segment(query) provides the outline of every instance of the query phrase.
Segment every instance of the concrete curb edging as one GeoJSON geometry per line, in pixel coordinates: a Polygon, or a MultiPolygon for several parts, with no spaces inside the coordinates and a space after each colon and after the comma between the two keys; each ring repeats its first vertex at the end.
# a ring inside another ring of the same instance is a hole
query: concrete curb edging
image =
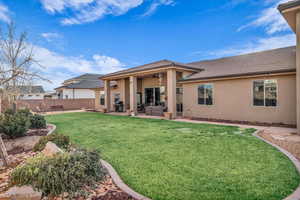
{"type": "Polygon", "coordinates": [[[56,125],[52,124],[46,124],[52,126],[51,130],[46,134],[49,135],[53,133],[56,129],[56,125]]]}
{"type": "MultiPolygon", "coordinates": [[[[258,133],[262,131],[263,130],[258,130],[254,132],[253,135],[254,136],[261,140],[277,149],[288,157],[292,162],[296,168],[299,174],[300,174],[300,164],[299,160],[295,158],[292,154],[279,146],[270,142],[263,138],[259,136],[258,137],[258,133]]],[[[300,184],[292,194],[285,198],[283,199],[286,200],[299,200],[300,198],[300,184]]]]}
{"type": "Polygon", "coordinates": [[[114,168],[107,162],[103,160],[101,160],[101,164],[106,168],[111,177],[113,181],[121,190],[134,198],[138,200],[151,200],[151,199],[140,194],[136,192],[125,184],[120,177],[114,168]]]}

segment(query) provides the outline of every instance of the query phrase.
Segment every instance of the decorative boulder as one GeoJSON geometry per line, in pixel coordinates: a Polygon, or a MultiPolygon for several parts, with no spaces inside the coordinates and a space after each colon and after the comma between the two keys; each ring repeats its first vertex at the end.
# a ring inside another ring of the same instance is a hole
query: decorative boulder
{"type": "Polygon", "coordinates": [[[52,156],[58,153],[63,153],[63,151],[55,144],[51,142],[48,142],[45,147],[45,149],[41,152],[46,156],[52,156]]]}
{"type": "Polygon", "coordinates": [[[17,186],[10,188],[8,191],[3,194],[0,195],[0,200],[40,200],[42,197],[42,193],[40,192],[34,191],[32,187],[28,186],[16,187],[17,186]]]}

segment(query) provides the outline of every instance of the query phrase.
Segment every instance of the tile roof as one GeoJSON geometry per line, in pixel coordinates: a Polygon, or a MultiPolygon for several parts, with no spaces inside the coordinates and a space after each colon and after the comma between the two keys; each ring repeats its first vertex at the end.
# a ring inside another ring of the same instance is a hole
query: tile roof
{"type": "Polygon", "coordinates": [[[205,70],[191,75],[187,77],[181,81],[198,80],[227,77],[247,75],[264,74],[282,72],[296,71],[296,46],[291,46],[293,47],[289,47],[259,52],[242,55],[223,58],[211,60],[189,63],[189,64],[203,69],[205,70]]]}

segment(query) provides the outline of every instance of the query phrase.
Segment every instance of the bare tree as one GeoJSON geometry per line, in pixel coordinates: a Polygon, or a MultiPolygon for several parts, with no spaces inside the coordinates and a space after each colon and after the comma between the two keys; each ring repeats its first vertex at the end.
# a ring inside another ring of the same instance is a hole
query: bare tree
{"type": "MultiPolygon", "coordinates": [[[[13,109],[16,109],[16,105],[15,103],[20,93],[21,86],[30,86],[33,82],[37,80],[50,81],[43,77],[40,73],[42,67],[40,63],[34,57],[34,46],[30,44],[27,40],[27,33],[23,32],[18,35],[15,27],[13,22],[7,25],[7,30],[0,29],[0,88],[1,100],[9,100],[9,105],[13,105],[13,109]]],[[[5,149],[0,149],[1,152],[5,152],[5,149]]],[[[1,153],[2,156],[8,154],[6,153],[1,153]]],[[[0,140],[2,140],[1,137],[0,135],[0,140]]]]}

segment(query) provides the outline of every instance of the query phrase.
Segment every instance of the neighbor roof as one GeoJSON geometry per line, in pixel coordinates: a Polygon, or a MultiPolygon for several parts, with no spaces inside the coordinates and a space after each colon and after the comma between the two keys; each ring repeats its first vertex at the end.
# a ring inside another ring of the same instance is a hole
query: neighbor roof
{"type": "Polygon", "coordinates": [[[182,63],[170,61],[171,60],[162,60],[148,64],[143,65],[131,68],[124,70],[118,71],[113,73],[107,74],[101,77],[102,78],[112,76],[121,75],[129,73],[137,72],[141,71],[148,70],[156,69],[171,66],[176,66],[188,69],[195,70],[202,70],[197,67],[182,63]]]}
{"type": "Polygon", "coordinates": [[[63,86],[56,88],[57,89],[61,88],[76,89],[95,89],[104,87],[103,81],[98,78],[104,75],[100,74],[95,74],[87,73],[82,75],[81,75],[64,81],[63,86]],[[75,82],[72,82],[73,81],[75,82]]]}
{"type": "Polygon", "coordinates": [[[296,46],[291,46],[293,47],[289,47],[248,54],[236,56],[204,61],[189,63],[189,65],[204,69],[203,71],[193,74],[189,76],[182,80],[183,81],[199,80],[219,78],[233,77],[249,75],[254,75],[274,73],[285,72],[292,72],[296,71],[296,46]]]}
{"type": "Polygon", "coordinates": [[[63,81],[66,82],[76,80],[98,80],[99,78],[100,77],[104,75],[102,74],[95,74],[87,73],[82,75],[63,81]]]}
{"type": "Polygon", "coordinates": [[[40,93],[45,93],[44,88],[43,90],[43,86],[18,86],[18,90],[19,89],[21,94],[25,94],[40,93]]]}
{"type": "Polygon", "coordinates": [[[278,6],[278,10],[281,11],[285,10],[286,9],[292,8],[298,6],[300,6],[300,0],[291,0],[293,1],[289,1],[285,3],[283,3],[278,6]]]}
{"type": "Polygon", "coordinates": [[[61,88],[78,89],[93,89],[100,88],[104,87],[103,81],[102,81],[98,79],[96,80],[80,80],[79,82],[71,83],[67,85],[61,87],[61,88]]]}

